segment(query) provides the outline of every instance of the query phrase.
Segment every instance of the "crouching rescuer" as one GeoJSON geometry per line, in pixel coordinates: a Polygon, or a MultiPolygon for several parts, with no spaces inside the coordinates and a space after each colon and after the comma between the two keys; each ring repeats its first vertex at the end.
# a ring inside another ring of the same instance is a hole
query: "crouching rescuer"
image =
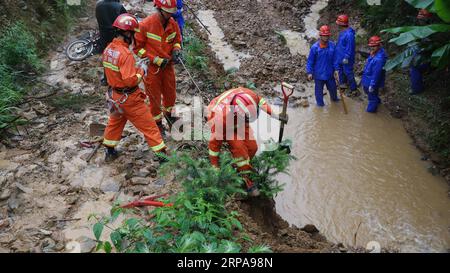
{"type": "Polygon", "coordinates": [[[139,26],[137,19],[133,15],[127,14],[121,14],[115,21],[113,25],[115,29],[115,38],[104,51],[103,56],[103,64],[109,85],[109,89],[106,95],[110,111],[109,121],[104,136],[104,144],[107,148],[105,161],[110,162],[118,157],[118,153],[115,148],[118,144],[121,138],[123,130],[128,120],[143,134],[148,144],[158,157],[159,161],[166,161],[168,156],[167,148],[162,138],[159,130],[149,108],[145,103],[146,95],[138,86],[147,72],[148,68],[146,64],[142,63],[137,67],[132,53],[128,48],[133,42],[135,32],[139,26]]]}
{"type": "Polygon", "coordinates": [[[225,92],[212,100],[207,109],[208,113],[207,116],[208,122],[211,128],[211,135],[209,143],[209,157],[212,165],[219,167],[219,157],[221,148],[224,143],[228,143],[234,162],[234,166],[238,171],[242,173],[249,195],[253,197],[259,196],[260,193],[257,187],[249,178],[245,173],[253,170],[250,161],[255,155],[258,148],[256,140],[250,127],[250,122],[254,121],[258,118],[260,109],[276,119],[287,122],[288,118],[287,115],[276,114],[272,112],[271,107],[266,103],[265,99],[260,97],[250,89],[240,87],[225,92]]]}

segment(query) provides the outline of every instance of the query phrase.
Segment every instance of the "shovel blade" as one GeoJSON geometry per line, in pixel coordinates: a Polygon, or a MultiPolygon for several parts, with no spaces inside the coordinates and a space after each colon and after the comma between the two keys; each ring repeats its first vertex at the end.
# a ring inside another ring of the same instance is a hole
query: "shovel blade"
{"type": "Polygon", "coordinates": [[[90,137],[92,137],[103,136],[106,128],[106,126],[102,124],[98,123],[91,123],[89,129],[89,133],[90,137]]]}

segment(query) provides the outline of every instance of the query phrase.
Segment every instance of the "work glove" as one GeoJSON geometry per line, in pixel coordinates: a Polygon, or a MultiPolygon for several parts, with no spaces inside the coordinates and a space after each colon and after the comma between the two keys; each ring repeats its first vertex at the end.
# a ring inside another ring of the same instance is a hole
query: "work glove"
{"type": "Polygon", "coordinates": [[[344,64],[348,64],[349,62],[350,61],[346,58],[344,58],[342,62],[344,64]]]}
{"type": "Polygon", "coordinates": [[[370,86],[368,90],[369,93],[373,93],[375,90],[373,86],[370,86]]]}
{"type": "Polygon", "coordinates": [[[313,75],[312,74],[308,74],[308,80],[311,81],[313,80],[313,75]]]}
{"type": "Polygon", "coordinates": [[[169,60],[164,58],[158,57],[157,57],[156,61],[154,63],[162,69],[164,69],[167,65],[169,62],[169,60]]]}
{"type": "Polygon", "coordinates": [[[176,64],[179,64],[180,62],[181,55],[181,51],[179,50],[173,50],[172,53],[172,62],[176,64]]]}

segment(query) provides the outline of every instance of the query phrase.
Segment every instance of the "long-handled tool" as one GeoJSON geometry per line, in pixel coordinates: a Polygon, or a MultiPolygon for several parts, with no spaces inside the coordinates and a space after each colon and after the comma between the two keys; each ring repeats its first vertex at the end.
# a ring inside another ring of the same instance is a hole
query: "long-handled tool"
{"type": "Polygon", "coordinates": [[[192,9],[193,8],[188,7],[190,6],[188,5],[185,3],[184,2],[184,6],[192,13],[194,17],[202,26],[210,35],[212,35],[207,26],[206,27],[203,23],[198,17],[192,9]]]}
{"type": "Polygon", "coordinates": [[[346,103],[344,97],[344,93],[345,93],[344,91],[346,87],[347,86],[339,85],[339,87],[340,99],[341,99],[344,110],[344,113],[347,114],[348,114],[348,111],[346,103]]]}
{"type": "Polygon", "coordinates": [[[200,88],[199,87],[191,74],[187,68],[183,60],[181,59],[183,58],[178,58],[178,60],[182,65],[184,69],[187,73],[189,77],[194,84],[196,88],[200,93],[198,94],[202,94],[202,92],[200,88]]]}
{"type": "Polygon", "coordinates": [[[96,145],[91,153],[90,153],[86,160],[86,162],[88,162],[89,164],[90,161],[96,153],[102,144],[104,133],[106,126],[102,124],[96,123],[91,123],[89,128],[90,130],[90,137],[94,140],[91,142],[96,143],[96,145]]]}
{"type": "MultiPolygon", "coordinates": [[[[283,109],[281,114],[285,117],[287,113],[287,109],[289,98],[293,93],[294,91],[294,86],[291,85],[284,82],[283,82],[281,86],[282,91],[284,98],[283,105],[283,109]],[[288,94],[285,89],[285,88],[290,90],[290,92],[288,94]]],[[[286,122],[282,121],[281,121],[281,123],[279,135],[279,139],[278,141],[280,145],[283,139],[284,129],[286,122]]]]}
{"type": "Polygon", "coordinates": [[[121,208],[130,208],[147,206],[162,207],[171,207],[174,205],[171,203],[166,204],[160,201],[155,201],[156,199],[167,196],[167,194],[163,194],[165,195],[161,195],[150,197],[145,198],[142,200],[138,200],[121,206],[121,208]]]}

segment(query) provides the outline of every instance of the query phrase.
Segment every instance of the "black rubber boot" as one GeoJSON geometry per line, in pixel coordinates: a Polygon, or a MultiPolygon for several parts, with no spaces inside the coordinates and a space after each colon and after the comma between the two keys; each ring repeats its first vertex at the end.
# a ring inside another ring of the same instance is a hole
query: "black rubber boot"
{"type": "Polygon", "coordinates": [[[109,147],[108,146],[106,151],[105,158],[105,162],[109,163],[115,160],[119,157],[119,152],[113,148],[109,147]]]}
{"type": "Polygon", "coordinates": [[[162,121],[156,122],[157,125],[159,130],[162,137],[165,138],[166,136],[165,129],[163,124],[162,121]]]}

